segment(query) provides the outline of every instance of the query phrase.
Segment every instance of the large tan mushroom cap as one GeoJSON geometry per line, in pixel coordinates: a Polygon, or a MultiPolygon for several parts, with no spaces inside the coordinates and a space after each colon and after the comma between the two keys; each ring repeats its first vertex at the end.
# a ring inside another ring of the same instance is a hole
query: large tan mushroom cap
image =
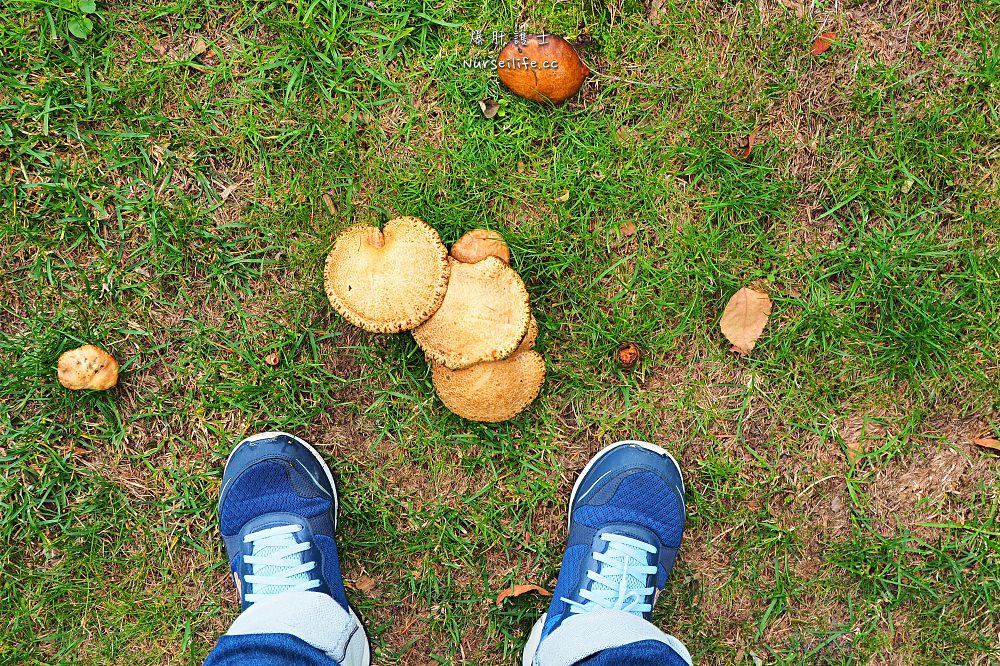
{"type": "Polygon", "coordinates": [[[89,344],[63,353],[58,360],[58,380],[64,386],[73,390],[89,389],[94,390],[105,390],[113,387],[117,384],[119,372],[119,365],[116,359],[104,350],[94,345],[89,344]]]}
{"type": "Polygon", "coordinates": [[[484,229],[473,229],[465,234],[457,241],[453,245],[450,253],[453,258],[464,263],[475,263],[489,256],[495,256],[509,265],[511,256],[509,248],[505,241],[497,232],[484,229]]]}
{"type": "Polygon", "coordinates": [[[534,316],[531,314],[529,321],[529,325],[524,337],[515,352],[515,354],[527,351],[533,350],[536,343],[539,330],[537,322],[534,316]]]}
{"type": "Polygon", "coordinates": [[[480,363],[461,370],[450,370],[443,365],[435,364],[432,368],[432,380],[439,397],[448,409],[466,419],[484,422],[501,422],[512,418],[529,406],[539,393],[545,377],[545,363],[541,355],[533,351],[526,351],[500,361],[480,363]]]}
{"type": "Polygon", "coordinates": [[[449,258],[451,273],[445,298],[439,309],[425,322],[411,332],[429,359],[455,370],[466,368],[476,363],[504,359],[515,351],[527,331],[530,317],[529,297],[523,281],[516,272],[496,257],[490,256],[474,264],[465,264],[449,258]]]}
{"type": "Polygon", "coordinates": [[[443,303],[449,280],[449,267],[446,249],[437,232],[423,221],[412,217],[401,217],[390,220],[382,230],[368,225],[354,225],[340,234],[327,258],[325,270],[325,289],[331,304],[348,321],[370,332],[391,333],[412,329],[428,319],[443,303]]]}

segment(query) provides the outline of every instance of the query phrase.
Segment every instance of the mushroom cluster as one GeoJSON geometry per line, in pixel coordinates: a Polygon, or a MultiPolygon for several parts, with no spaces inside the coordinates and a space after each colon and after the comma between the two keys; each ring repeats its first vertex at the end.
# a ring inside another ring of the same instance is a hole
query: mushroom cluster
{"type": "Polygon", "coordinates": [[[349,322],[367,331],[381,333],[410,330],[432,368],[432,381],[442,402],[455,414],[473,421],[494,422],[509,420],[528,407],[539,393],[545,376],[545,360],[534,349],[539,328],[530,311],[528,292],[519,274],[510,267],[510,250],[497,233],[480,229],[468,232],[448,250],[435,230],[417,217],[401,217],[390,220],[382,230],[368,225],[353,225],[338,236],[325,264],[325,288],[332,306],[349,322]]]}

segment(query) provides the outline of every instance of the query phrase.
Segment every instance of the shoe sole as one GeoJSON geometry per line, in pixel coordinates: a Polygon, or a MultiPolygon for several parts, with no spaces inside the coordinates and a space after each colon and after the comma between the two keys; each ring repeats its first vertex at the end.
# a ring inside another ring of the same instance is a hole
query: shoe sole
{"type": "Polygon", "coordinates": [[[284,436],[294,440],[303,446],[316,460],[324,471],[333,490],[334,516],[334,526],[336,527],[339,511],[339,495],[336,481],[330,468],[317,450],[310,444],[304,440],[292,434],[281,431],[270,431],[249,436],[242,440],[236,445],[227,458],[225,467],[227,467],[232,458],[240,447],[246,444],[267,439],[272,439],[279,436],[284,436]]]}
{"type": "Polygon", "coordinates": [[[682,497],[685,492],[685,486],[680,466],[676,460],[668,451],[652,443],[636,440],[623,440],[605,447],[596,454],[588,463],[578,476],[570,496],[567,513],[567,529],[571,525],[572,509],[582,482],[588,473],[597,462],[612,450],[624,445],[635,445],[647,450],[667,457],[675,466],[681,479],[681,489],[682,497]]]}
{"type": "Polygon", "coordinates": [[[361,630],[365,641],[364,646],[364,650],[362,656],[362,662],[360,666],[370,666],[372,662],[371,652],[372,653],[371,644],[367,629],[364,623],[350,604],[348,608],[350,616],[354,619],[361,630]]]}

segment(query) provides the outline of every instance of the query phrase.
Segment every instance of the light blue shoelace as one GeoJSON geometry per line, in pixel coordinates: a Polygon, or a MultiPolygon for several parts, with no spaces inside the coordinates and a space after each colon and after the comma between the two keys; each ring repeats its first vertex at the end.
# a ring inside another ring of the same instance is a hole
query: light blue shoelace
{"type": "Polygon", "coordinates": [[[647,554],[657,552],[655,547],[640,540],[610,533],[601,534],[601,539],[609,544],[605,553],[594,553],[593,557],[600,565],[597,571],[588,571],[587,577],[593,583],[589,589],[584,588],[580,592],[583,603],[563,597],[563,601],[569,605],[572,613],[585,613],[599,608],[625,611],[639,616],[652,610],[652,595],[656,588],[646,586],[647,576],[657,572],[657,566],[647,565],[647,554]]]}
{"type": "Polygon", "coordinates": [[[244,562],[250,565],[252,573],[245,577],[246,582],[252,585],[253,592],[244,596],[247,602],[253,603],[285,591],[303,591],[319,587],[322,582],[309,576],[308,572],[317,567],[314,561],[305,561],[302,553],[312,548],[309,541],[298,543],[293,535],[304,528],[300,525],[290,524],[265,529],[247,534],[243,542],[252,544],[252,554],[244,557],[244,562]]]}

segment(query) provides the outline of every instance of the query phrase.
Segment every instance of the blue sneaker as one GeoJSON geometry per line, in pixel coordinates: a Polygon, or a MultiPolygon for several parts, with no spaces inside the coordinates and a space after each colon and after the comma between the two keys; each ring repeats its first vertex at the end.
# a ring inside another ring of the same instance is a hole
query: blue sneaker
{"type": "Polygon", "coordinates": [[[622,441],[605,448],[590,461],[579,477],[570,497],[568,543],[549,610],[532,629],[521,661],[526,666],[532,664],[540,643],[570,616],[599,609],[619,610],[650,620],[656,596],[664,586],[680,546],[685,522],[684,486],[679,466],[668,452],[652,444],[636,441],[622,441]]]}
{"type": "Polygon", "coordinates": [[[234,448],[225,466],[218,508],[221,530],[234,581],[241,598],[241,610],[245,611],[254,604],[284,593],[309,591],[330,595],[359,626],[358,637],[365,643],[352,646],[356,654],[364,653],[364,663],[370,663],[370,648],[362,625],[347,600],[335,541],[338,501],[336,486],[332,473],[317,451],[302,439],[282,432],[266,432],[246,438],[234,448]]]}

